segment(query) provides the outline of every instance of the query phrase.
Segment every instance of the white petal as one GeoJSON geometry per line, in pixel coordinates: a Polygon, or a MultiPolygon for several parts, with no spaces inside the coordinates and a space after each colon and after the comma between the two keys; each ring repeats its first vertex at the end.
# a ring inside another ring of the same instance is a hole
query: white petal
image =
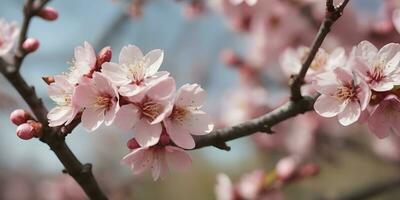
{"type": "Polygon", "coordinates": [[[209,133],[214,129],[214,125],[212,120],[210,116],[206,113],[202,111],[198,110],[195,111],[191,111],[188,115],[184,122],[186,123],[184,124],[192,135],[204,135],[209,133]]]}
{"type": "Polygon", "coordinates": [[[116,114],[116,116],[114,120],[115,125],[120,128],[124,130],[128,130],[132,128],[138,122],[140,115],[140,114],[138,111],[137,107],[131,104],[126,104],[128,105],[123,105],[116,114]]]}
{"type": "Polygon", "coordinates": [[[169,165],[178,170],[184,170],[189,168],[192,162],[191,158],[190,157],[187,152],[179,148],[171,146],[166,146],[166,159],[169,165]]]}
{"type": "Polygon", "coordinates": [[[96,109],[86,108],[83,112],[81,119],[83,127],[88,131],[91,132],[95,130],[103,123],[104,119],[104,110],[102,109],[96,109]]]}
{"type": "Polygon", "coordinates": [[[347,126],[357,121],[359,118],[361,114],[361,110],[360,105],[358,102],[354,102],[352,101],[348,103],[345,108],[338,116],[340,124],[344,125],[342,126],[347,126]]]}
{"type": "Polygon", "coordinates": [[[339,100],[334,97],[322,94],[316,101],[314,104],[314,108],[316,112],[320,115],[324,117],[331,117],[335,116],[339,113],[343,111],[345,104],[344,102],[339,100]]]}
{"type": "Polygon", "coordinates": [[[147,64],[146,73],[147,76],[150,76],[156,73],[160,67],[163,61],[164,54],[162,50],[158,49],[155,49],[146,54],[143,59],[144,59],[146,64],[147,64]]]}
{"type": "Polygon", "coordinates": [[[142,52],[137,46],[133,45],[127,45],[129,46],[124,46],[121,51],[119,57],[119,63],[128,65],[130,64],[134,64],[138,62],[143,58],[143,54],[142,52]]]}
{"type": "Polygon", "coordinates": [[[178,92],[175,100],[175,104],[178,106],[185,107],[200,107],[204,103],[206,96],[206,92],[197,84],[185,84],[180,88],[178,92]]]}
{"type": "Polygon", "coordinates": [[[183,125],[173,122],[172,122],[169,120],[165,120],[164,123],[166,130],[171,139],[177,146],[187,149],[192,149],[195,147],[195,143],[193,138],[189,133],[189,132],[183,125]]]}
{"type": "Polygon", "coordinates": [[[152,125],[146,120],[142,119],[143,120],[138,121],[133,130],[137,141],[140,145],[140,146],[147,147],[152,146],[158,143],[162,131],[162,127],[160,123],[152,125]]]}
{"type": "Polygon", "coordinates": [[[114,63],[107,62],[102,65],[102,69],[101,70],[102,74],[112,81],[112,82],[118,86],[124,85],[129,83],[131,81],[128,77],[128,73],[127,70],[124,65],[121,65],[114,63]]]}

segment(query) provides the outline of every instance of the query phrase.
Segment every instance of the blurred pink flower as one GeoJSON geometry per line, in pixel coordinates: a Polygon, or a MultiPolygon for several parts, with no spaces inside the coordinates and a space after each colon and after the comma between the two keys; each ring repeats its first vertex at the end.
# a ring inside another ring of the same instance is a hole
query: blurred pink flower
{"type": "Polygon", "coordinates": [[[148,53],[144,56],[141,50],[137,47],[133,45],[129,45],[122,48],[119,57],[119,64],[110,62],[103,63],[101,72],[117,86],[119,87],[119,92],[122,96],[126,96],[131,97],[144,94],[146,89],[150,86],[156,84],[160,77],[167,77],[169,72],[157,72],[161,65],[163,61],[163,51],[159,49],[153,50],[148,53]]]}
{"type": "Polygon", "coordinates": [[[128,104],[122,106],[117,114],[115,121],[115,124],[119,127],[126,130],[133,129],[136,139],[141,146],[148,147],[158,143],[162,130],[161,122],[172,112],[173,105],[170,101],[170,97],[175,90],[175,83],[174,78],[168,77],[163,79],[148,89],[145,94],[141,99],[134,98],[129,100],[128,104]]]}
{"type": "Polygon", "coordinates": [[[391,90],[395,85],[400,85],[400,44],[391,43],[386,45],[378,51],[378,50],[374,45],[367,41],[363,41],[356,46],[354,51],[355,61],[356,61],[352,67],[353,67],[368,84],[372,90],[379,91],[379,92],[391,90]]]}
{"type": "Polygon", "coordinates": [[[383,159],[394,162],[400,162],[400,138],[398,135],[390,134],[385,138],[379,138],[373,137],[372,140],[372,145],[373,149],[377,155],[381,156],[383,159]]]}
{"type": "MultiPolygon", "coordinates": [[[[305,78],[307,82],[311,82],[312,78],[317,74],[327,71],[332,70],[337,67],[343,67],[346,61],[345,49],[341,48],[336,48],[330,55],[324,49],[320,48],[317,53],[309,69],[305,78]]],[[[299,73],[302,65],[305,61],[311,50],[307,47],[301,46],[295,50],[290,48],[285,51],[280,58],[280,64],[286,76],[290,77],[299,73]]]]}
{"type": "Polygon", "coordinates": [[[368,120],[368,126],[371,131],[379,138],[384,138],[388,136],[392,133],[394,133],[400,136],[400,102],[399,98],[394,95],[388,95],[384,100],[380,102],[377,106],[372,112],[368,120]]]}
{"type": "Polygon", "coordinates": [[[339,122],[344,126],[350,125],[358,120],[362,111],[365,110],[370,100],[371,92],[366,83],[362,80],[358,80],[359,78],[354,75],[347,69],[339,67],[330,72],[323,73],[316,76],[313,84],[315,89],[321,94],[316,101],[314,105],[315,112],[324,117],[331,117],[338,116],[339,122]]]}
{"type": "Polygon", "coordinates": [[[16,23],[12,22],[10,23],[5,20],[6,19],[0,18],[0,57],[6,56],[6,55],[14,53],[18,38],[20,30],[16,23]]]}
{"type": "Polygon", "coordinates": [[[238,5],[242,3],[246,3],[250,6],[253,6],[258,3],[256,2],[259,0],[229,0],[233,3],[231,4],[238,5]]]}
{"type": "Polygon", "coordinates": [[[71,70],[66,74],[68,77],[68,81],[72,83],[73,84],[77,84],[82,77],[90,74],[91,70],[95,68],[96,62],[96,55],[95,51],[91,45],[87,42],[84,42],[84,46],[79,46],[75,48],[74,53],[74,59],[73,59],[69,70],[71,70]]]}
{"type": "Polygon", "coordinates": [[[64,75],[53,76],[55,81],[48,86],[48,93],[50,98],[56,103],[56,107],[50,110],[47,116],[49,121],[49,126],[53,127],[62,125],[63,124],[67,125],[75,118],[76,114],[80,111],[80,107],[77,105],[73,99],[73,95],[75,87],[73,84],[68,81],[68,77],[64,75]]]}
{"type": "Polygon", "coordinates": [[[392,18],[393,24],[398,33],[400,33],[400,9],[397,9],[393,11],[393,15],[392,18]]]}
{"type": "Polygon", "coordinates": [[[95,72],[93,75],[93,79],[89,80],[85,83],[80,83],[76,88],[75,93],[72,100],[82,107],[85,108],[82,114],[81,120],[84,128],[89,131],[95,131],[104,121],[107,126],[111,125],[114,120],[116,113],[120,109],[119,102],[119,96],[116,87],[105,77],[101,73],[95,72]]]}
{"type": "Polygon", "coordinates": [[[173,109],[170,116],[164,119],[164,124],[167,132],[171,139],[176,145],[186,149],[191,149],[195,147],[195,143],[191,135],[204,135],[209,133],[214,129],[214,125],[210,116],[206,113],[200,110],[201,107],[205,99],[206,95],[205,91],[197,84],[184,84],[178,91],[176,96],[174,100],[174,104],[173,109]]]}
{"type": "Polygon", "coordinates": [[[156,146],[148,147],[143,147],[135,149],[125,156],[121,161],[122,164],[130,165],[133,173],[135,175],[142,173],[147,169],[151,167],[152,175],[153,179],[156,180],[165,178],[169,170],[169,166],[170,166],[178,170],[183,170],[188,168],[191,164],[191,158],[184,150],[177,147],[171,146],[160,146],[156,146]]]}

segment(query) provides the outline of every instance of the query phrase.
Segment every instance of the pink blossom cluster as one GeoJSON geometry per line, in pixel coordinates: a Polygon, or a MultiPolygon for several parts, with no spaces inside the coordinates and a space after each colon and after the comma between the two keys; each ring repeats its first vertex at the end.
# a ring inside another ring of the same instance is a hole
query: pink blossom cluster
{"type": "Polygon", "coordinates": [[[120,129],[133,132],[135,137],[128,142],[128,148],[132,151],[122,159],[122,163],[130,165],[134,174],[138,174],[151,167],[153,179],[164,178],[168,171],[168,165],[179,169],[187,167],[192,161],[183,149],[192,149],[196,146],[192,135],[204,135],[210,133],[214,126],[210,116],[201,109],[206,97],[205,91],[197,84],[186,84],[176,91],[175,81],[167,71],[158,71],[163,61],[164,55],[163,51],[158,49],[150,51],[145,56],[140,49],[133,45],[128,45],[122,48],[117,62],[111,62],[111,50],[108,46],[97,54],[89,43],[85,42],[83,46],[75,48],[74,59],[71,64],[70,71],[61,75],[54,76],[54,81],[49,84],[49,96],[57,105],[48,113],[49,125],[56,126],[67,125],[80,117],[83,127],[90,132],[97,130],[102,124],[109,126],[113,124],[120,129]]]}
{"type": "Polygon", "coordinates": [[[332,117],[337,116],[340,124],[347,126],[358,121],[363,122],[367,122],[369,129],[373,132],[380,138],[386,137],[392,132],[400,134],[400,128],[398,124],[400,103],[398,89],[400,82],[400,44],[392,43],[386,45],[378,50],[374,45],[367,41],[363,41],[354,47],[347,61],[343,64],[329,69],[325,64],[325,72],[318,73],[313,78],[313,87],[320,95],[314,105],[315,111],[320,115],[324,117],[332,117]]]}

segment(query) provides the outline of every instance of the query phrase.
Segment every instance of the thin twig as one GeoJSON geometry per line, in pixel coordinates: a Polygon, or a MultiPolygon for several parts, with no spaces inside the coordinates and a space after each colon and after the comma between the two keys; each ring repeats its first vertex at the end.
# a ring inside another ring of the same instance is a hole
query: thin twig
{"type": "Polygon", "coordinates": [[[310,52],[307,57],[301,68],[299,74],[295,76],[291,84],[291,100],[298,100],[302,98],[301,91],[301,87],[304,83],[304,79],[307,72],[324,40],[330,31],[332,26],[342,15],[344,8],[348,4],[349,0],[344,0],[341,5],[335,8],[332,0],[327,0],[326,16],[320,28],[316,38],[314,40],[310,52]]]}
{"type": "MultiPolygon", "coordinates": [[[[33,17],[47,4],[49,0],[43,0],[37,1],[31,0],[27,0],[24,7],[24,18],[14,62],[13,64],[5,62],[4,60],[0,58],[0,71],[18,92],[31,109],[36,118],[43,126],[43,134],[40,140],[48,145],[52,151],[53,151],[64,166],[67,173],[73,177],[83,189],[90,199],[107,199],[94,178],[91,168],[91,164],[82,164],[76,157],[66,144],[60,128],[53,128],[48,126],[47,115],[48,111],[41,100],[36,93],[34,87],[30,86],[20,74],[19,70],[26,55],[27,55],[22,46],[27,37],[29,26],[33,17]]],[[[72,126],[67,130],[72,132],[72,126]]]]}

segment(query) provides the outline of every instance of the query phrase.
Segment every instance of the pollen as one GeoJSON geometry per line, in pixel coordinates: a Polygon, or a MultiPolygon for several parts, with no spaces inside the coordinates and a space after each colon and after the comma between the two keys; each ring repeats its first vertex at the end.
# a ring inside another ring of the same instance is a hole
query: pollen
{"type": "Polygon", "coordinates": [[[354,101],[358,99],[357,95],[358,95],[360,89],[358,86],[354,86],[351,84],[346,84],[338,88],[337,89],[334,96],[338,98],[338,99],[343,101],[348,100],[354,101]]]}
{"type": "Polygon", "coordinates": [[[188,112],[188,110],[184,108],[180,107],[174,106],[173,110],[171,114],[170,118],[178,122],[183,123],[184,120],[188,112]]]}
{"type": "Polygon", "coordinates": [[[159,104],[160,103],[155,102],[150,99],[146,97],[140,106],[142,117],[148,118],[150,120],[148,121],[153,121],[155,118],[161,114],[164,108],[163,105],[159,104]]]}
{"type": "Polygon", "coordinates": [[[105,94],[104,95],[100,95],[96,97],[96,100],[95,107],[100,108],[109,108],[111,105],[111,97],[109,95],[105,94]]]}

